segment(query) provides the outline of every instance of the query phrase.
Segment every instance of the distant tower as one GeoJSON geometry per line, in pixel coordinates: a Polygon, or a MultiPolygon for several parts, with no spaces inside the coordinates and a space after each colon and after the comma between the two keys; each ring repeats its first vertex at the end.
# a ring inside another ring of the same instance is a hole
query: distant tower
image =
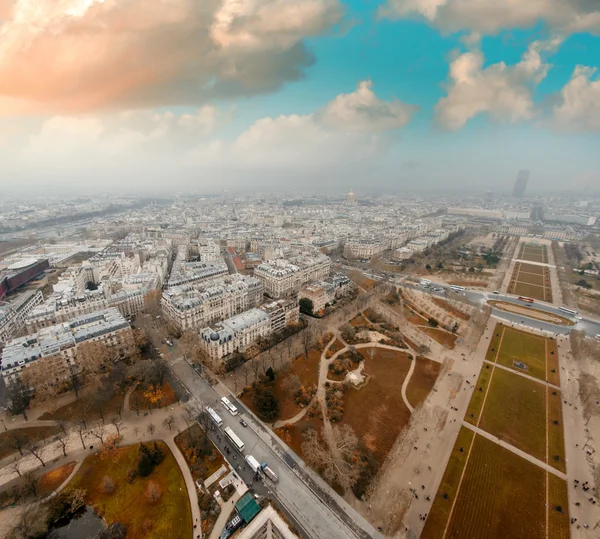
{"type": "Polygon", "coordinates": [[[347,196],[346,201],[346,205],[349,206],[355,206],[356,204],[355,196],[352,189],[350,191],[347,196]]]}
{"type": "Polygon", "coordinates": [[[514,186],[513,193],[513,197],[518,198],[523,198],[525,194],[526,189],[529,178],[529,170],[519,170],[516,181],[514,186]]]}

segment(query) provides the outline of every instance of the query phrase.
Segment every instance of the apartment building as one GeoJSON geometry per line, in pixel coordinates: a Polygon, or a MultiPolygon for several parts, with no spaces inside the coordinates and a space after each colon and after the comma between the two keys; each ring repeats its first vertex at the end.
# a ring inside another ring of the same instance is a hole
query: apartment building
{"type": "Polygon", "coordinates": [[[252,345],[260,337],[271,335],[271,318],[265,310],[259,308],[255,308],[218,323],[211,327],[206,327],[200,331],[201,346],[208,357],[216,361],[236,351],[242,352],[252,345]]]}
{"type": "Polygon", "coordinates": [[[8,341],[15,337],[25,326],[25,321],[33,309],[42,303],[43,297],[40,290],[22,292],[6,305],[0,305],[0,344],[8,341]]]}
{"type": "Polygon", "coordinates": [[[180,245],[171,272],[166,288],[174,287],[188,284],[205,282],[223,276],[228,275],[229,271],[225,262],[223,259],[206,262],[191,262],[187,260],[188,254],[188,249],[187,245],[180,245]]]}
{"type": "Polygon", "coordinates": [[[343,255],[345,259],[364,260],[369,260],[374,256],[383,252],[387,247],[386,242],[378,238],[349,238],[344,245],[343,255]]]}
{"type": "Polygon", "coordinates": [[[303,286],[298,293],[298,299],[307,298],[311,300],[313,304],[313,312],[316,313],[325,308],[327,304],[344,295],[350,286],[350,279],[344,275],[337,274],[326,280],[309,283],[303,286]]]}
{"type": "Polygon", "coordinates": [[[271,332],[276,333],[283,330],[288,325],[297,323],[299,319],[299,305],[297,299],[281,299],[261,305],[260,308],[269,315],[271,322],[271,332]]]}
{"type": "Polygon", "coordinates": [[[113,307],[74,318],[64,323],[44,328],[34,333],[9,341],[2,352],[1,374],[7,383],[19,376],[32,365],[43,365],[43,369],[34,370],[39,379],[29,380],[33,387],[38,383],[58,383],[70,379],[72,368],[79,372],[83,370],[77,354],[79,347],[86,342],[101,342],[105,344],[111,357],[116,361],[130,356],[136,350],[131,327],[119,311],[113,307]]]}
{"type": "Polygon", "coordinates": [[[181,331],[193,329],[197,330],[207,325],[233,316],[260,305],[263,297],[263,283],[258,278],[237,274],[212,280],[207,283],[194,283],[168,288],[163,292],[161,300],[162,311],[165,318],[181,331]]]}
{"type": "Polygon", "coordinates": [[[298,292],[303,284],[311,281],[322,280],[329,276],[332,261],[325,255],[320,253],[312,255],[299,254],[289,259],[279,259],[262,263],[255,269],[254,276],[258,278],[263,282],[265,294],[273,298],[280,298],[298,292]]]}

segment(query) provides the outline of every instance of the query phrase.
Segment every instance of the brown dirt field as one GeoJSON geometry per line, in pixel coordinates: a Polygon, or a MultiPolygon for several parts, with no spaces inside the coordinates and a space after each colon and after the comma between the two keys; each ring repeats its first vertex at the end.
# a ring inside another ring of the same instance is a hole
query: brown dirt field
{"type": "Polygon", "coordinates": [[[510,538],[545,539],[545,471],[535,465],[481,436],[476,435],[455,506],[450,520],[446,537],[450,539],[469,538],[503,539],[510,538]]]}
{"type": "Polygon", "coordinates": [[[351,426],[367,448],[372,452],[375,459],[382,464],[401,430],[408,422],[410,418],[410,413],[401,396],[401,387],[410,367],[410,361],[403,352],[377,348],[373,348],[375,354],[372,359],[368,348],[361,350],[365,358],[365,370],[370,376],[368,383],[359,390],[349,389],[345,394],[345,398],[343,422],[351,426]],[[368,415],[365,410],[369,411],[368,415]]]}
{"type": "Polygon", "coordinates": [[[432,338],[437,342],[441,344],[445,347],[449,349],[454,349],[456,344],[457,336],[447,332],[442,329],[427,327],[419,327],[419,329],[428,335],[432,338]]]}
{"type": "Polygon", "coordinates": [[[447,282],[450,285],[462,286],[472,288],[486,288],[488,284],[487,282],[481,281],[458,280],[451,280],[447,282]]]}
{"type": "Polygon", "coordinates": [[[369,323],[365,317],[361,314],[359,314],[348,322],[355,327],[367,326],[369,323]]]}
{"type": "Polygon", "coordinates": [[[470,316],[466,313],[454,307],[444,300],[433,296],[431,298],[435,304],[439,306],[448,312],[456,318],[459,318],[466,321],[470,320],[470,316]]]}
{"type": "Polygon", "coordinates": [[[406,390],[406,395],[410,404],[415,407],[426,399],[434,385],[438,377],[441,368],[441,364],[437,362],[424,357],[418,356],[416,359],[416,365],[406,390]]]}

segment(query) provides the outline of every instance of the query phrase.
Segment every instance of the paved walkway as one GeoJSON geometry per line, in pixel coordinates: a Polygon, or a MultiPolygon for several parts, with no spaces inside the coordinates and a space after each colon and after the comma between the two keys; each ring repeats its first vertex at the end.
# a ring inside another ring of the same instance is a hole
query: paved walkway
{"type": "Polygon", "coordinates": [[[236,490],[230,499],[226,502],[220,501],[221,511],[213,528],[209,536],[209,539],[219,539],[224,527],[227,523],[231,514],[234,510],[235,504],[242,496],[236,490]]]}
{"type": "Polygon", "coordinates": [[[566,480],[567,476],[563,473],[542,461],[534,457],[497,437],[490,434],[480,428],[473,425],[463,420],[462,425],[476,433],[492,441],[525,459],[562,479],[566,480]]]}

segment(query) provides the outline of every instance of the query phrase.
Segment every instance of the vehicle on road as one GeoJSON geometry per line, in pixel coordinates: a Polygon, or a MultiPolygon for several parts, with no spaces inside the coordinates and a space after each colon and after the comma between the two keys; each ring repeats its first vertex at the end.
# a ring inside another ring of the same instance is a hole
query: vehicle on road
{"type": "Polygon", "coordinates": [[[247,427],[248,426],[246,421],[242,418],[241,417],[239,421],[240,423],[243,427],[247,427]]]}
{"type": "Polygon", "coordinates": [[[466,290],[466,288],[462,286],[454,285],[450,285],[449,288],[454,291],[457,292],[462,292],[466,290]]]}
{"type": "Polygon", "coordinates": [[[576,311],[562,306],[558,308],[558,310],[564,312],[573,316],[575,316],[579,313],[576,311]]]}
{"type": "Polygon", "coordinates": [[[208,405],[205,409],[214,423],[219,427],[223,426],[223,422],[219,415],[210,407],[208,405]]]}
{"type": "Polygon", "coordinates": [[[230,427],[225,427],[224,431],[226,435],[231,442],[238,451],[241,452],[245,449],[245,445],[241,440],[234,432],[230,427]]]}
{"type": "Polygon", "coordinates": [[[534,303],[534,299],[526,297],[520,296],[519,295],[518,300],[521,301],[528,303],[534,303]]]}
{"type": "Polygon", "coordinates": [[[259,473],[261,470],[261,466],[259,462],[251,455],[247,455],[245,458],[246,461],[250,467],[254,472],[255,473],[259,473]]]}
{"type": "Polygon", "coordinates": [[[595,337],[596,339],[600,340],[600,334],[596,334],[595,337]]]}
{"type": "Polygon", "coordinates": [[[238,415],[238,411],[236,407],[225,397],[221,397],[221,402],[226,409],[234,416],[238,415]]]}
{"type": "Polygon", "coordinates": [[[265,474],[272,482],[277,483],[279,478],[277,474],[268,466],[266,462],[263,462],[261,465],[262,470],[265,474]]]}
{"type": "Polygon", "coordinates": [[[499,295],[500,293],[500,292],[496,290],[492,292],[494,293],[492,294],[499,295]]]}
{"type": "Polygon", "coordinates": [[[420,282],[421,285],[425,287],[429,287],[427,286],[431,285],[432,281],[427,279],[421,279],[420,282]]]}

